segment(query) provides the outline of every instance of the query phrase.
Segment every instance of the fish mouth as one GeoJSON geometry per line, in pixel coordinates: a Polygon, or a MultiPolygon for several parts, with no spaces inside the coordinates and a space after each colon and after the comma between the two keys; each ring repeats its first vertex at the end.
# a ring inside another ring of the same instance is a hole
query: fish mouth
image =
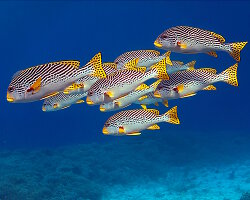
{"type": "Polygon", "coordinates": [[[159,48],[162,48],[163,45],[161,44],[156,40],[155,39],[154,45],[159,48]]]}
{"type": "Polygon", "coordinates": [[[14,98],[10,96],[10,95],[7,91],[7,101],[10,102],[14,102],[14,98]]]}
{"type": "Polygon", "coordinates": [[[47,111],[46,110],[45,106],[43,106],[42,109],[43,112],[47,111]]]}
{"type": "Polygon", "coordinates": [[[94,105],[94,102],[93,101],[89,99],[89,97],[86,98],[86,103],[89,105],[94,105]]]}
{"type": "Polygon", "coordinates": [[[154,94],[155,97],[160,98],[161,98],[161,95],[159,91],[155,91],[154,94]]]}
{"type": "Polygon", "coordinates": [[[101,112],[105,112],[106,110],[104,107],[100,106],[100,110],[101,112]]]}
{"type": "Polygon", "coordinates": [[[106,127],[104,127],[102,131],[103,134],[107,135],[109,133],[106,127]]]}

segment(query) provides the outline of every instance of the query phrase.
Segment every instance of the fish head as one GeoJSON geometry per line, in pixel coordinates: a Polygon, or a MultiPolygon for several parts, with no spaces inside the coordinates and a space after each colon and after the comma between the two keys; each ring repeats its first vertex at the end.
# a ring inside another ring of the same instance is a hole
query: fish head
{"type": "Polygon", "coordinates": [[[117,65],[117,69],[120,70],[120,69],[124,69],[125,64],[130,61],[129,58],[120,56],[119,57],[115,59],[114,63],[117,65]]]}
{"type": "Polygon", "coordinates": [[[108,135],[121,135],[121,125],[120,127],[118,123],[111,120],[108,120],[104,125],[103,129],[102,130],[103,134],[108,135]]]}
{"type": "Polygon", "coordinates": [[[60,109],[61,107],[58,101],[57,103],[53,97],[51,97],[46,99],[45,99],[42,107],[42,111],[47,112],[55,111],[60,109]]]}
{"type": "Polygon", "coordinates": [[[98,86],[94,88],[92,86],[88,91],[88,92],[87,96],[86,101],[88,105],[94,105],[99,104],[103,102],[104,102],[104,92],[102,92],[101,87],[98,86]]]}
{"type": "Polygon", "coordinates": [[[174,89],[173,91],[172,86],[165,83],[167,81],[163,81],[165,82],[159,84],[157,88],[154,92],[154,97],[164,99],[168,99],[173,97],[174,95],[174,89]]]}
{"type": "Polygon", "coordinates": [[[101,112],[105,112],[115,110],[116,106],[116,103],[113,101],[106,103],[100,105],[100,110],[101,112]]]}
{"type": "Polygon", "coordinates": [[[176,48],[177,46],[177,39],[175,35],[173,37],[173,34],[171,30],[167,30],[165,31],[157,37],[157,38],[154,43],[154,45],[158,48],[168,50],[172,50],[176,48]]]}
{"type": "Polygon", "coordinates": [[[31,95],[28,89],[29,89],[32,84],[33,83],[29,83],[29,80],[28,80],[24,77],[28,77],[27,71],[26,70],[22,70],[20,71],[19,71],[14,74],[10,83],[7,90],[7,101],[13,103],[18,103],[27,102],[29,98],[31,95]],[[27,73],[27,76],[26,75],[27,73]]]}

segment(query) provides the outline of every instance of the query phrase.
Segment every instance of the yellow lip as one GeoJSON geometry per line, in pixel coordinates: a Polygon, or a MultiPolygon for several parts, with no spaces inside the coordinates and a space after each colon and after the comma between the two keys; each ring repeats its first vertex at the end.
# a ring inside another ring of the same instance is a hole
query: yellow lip
{"type": "Polygon", "coordinates": [[[161,48],[163,45],[157,42],[157,39],[154,43],[155,46],[159,48],[161,48]]]}
{"type": "Polygon", "coordinates": [[[108,131],[106,127],[104,127],[102,131],[103,133],[104,134],[108,134],[108,131]]]}
{"type": "Polygon", "coordinates": [[[89,97],[86,98],[86,103],[89,105],[93,105],[95,103],[93,101],[89,99],[89,97]]]}
{"type": "Polygon", "coordinates": [[[105,112],[106,110],[104,107],[100,106],[100,110],[101,112],[105,112]]]}
{"type": "Polygon", "coordinates": [[[159,91],[155,91],[154,94],[155,97],[160,98],[161,98],[161,95],[159,91]]]}
{"type": "Polygon", "coordinates": [[[42,108],[42,112],[43,110],[45,113],[46,109],[44,105],[42,108]]]}
{"type": "Polygon", "coordinates": [[[14,100],[14,98],[10,96],[10,95],[7,91],[7,101],[9,102],[13,102],[14,100]]]}

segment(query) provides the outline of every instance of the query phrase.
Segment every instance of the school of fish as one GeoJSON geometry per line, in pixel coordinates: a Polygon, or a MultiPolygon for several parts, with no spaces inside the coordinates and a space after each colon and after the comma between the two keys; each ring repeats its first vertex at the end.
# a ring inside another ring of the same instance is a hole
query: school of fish
{"type": "Polygon", "coordinates": [[[176,106],[161,115],[158,109],[148,108],[151,104],[157,106],[161,103],[168,108],[168,100],[190,97],[195,95],[202,90],[216,90],[215,83],[220,82],[224,82],[234,86],[238,86],[237,74],[238,62],[240,62],[240,52],[248,42],[241,42],[225,43],[224,37],[214,32],[197,28],[186,26],[176,26],[166,30],[158,36],[154,42],[155,47],[168,51],[162,54],[158,51],[154,50],[138,50],[123,53],[112,62],[103,63],[101,52],[97,53],[88,63],[80,67],[80,61],[74,60],[57,61],[31,67],[19,71],[14,74],[7,90],[7,101],[13,103],[23,103],[44,100],[42,111],[46,112],[62,110],[67,108],[74,104],[79,104],[86,101],[87,105],[98,105],[101,112],[108,112],[113,111],[122,110],[110,117],[104,124],[102,131],[103,134],[120,136],[125,135],[140,135],[143,130],[147,129],[152,130],[156,130],[160,129],[158,123],[162,122],[166,122],[174,124],[180,124],[176,106]],[[236,63],[219,73],[214,68],[195,68],[196,61],[191,61],[185,64],[181,61],[171,61],[169,53],[173,52],[187,54],[205,53],[213,57],[217,57],[216,51],[223,51],[229,53],[236,62],[236,63]],[[131,105],[131,104],[140,105],[142,109],[121,110],[131,105]],[[146,84],[149,79],[152,83],[150,85],[146,84]]]}

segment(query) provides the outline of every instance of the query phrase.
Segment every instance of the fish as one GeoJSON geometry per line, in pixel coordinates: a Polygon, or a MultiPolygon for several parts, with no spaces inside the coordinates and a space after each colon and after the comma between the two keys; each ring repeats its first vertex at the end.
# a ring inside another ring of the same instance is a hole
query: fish
{"type": "Polygon", "coordinates": [[[147,97],[142,99],[138,99],[138,100],[132,103],[141,105],[142,108],[145,109],[147,108],[147,104],[148,105],[154,104],[155,106],[159,106],[159,103],[161,103],[165,106],[168,107],[168,101],[166,99],[158,98],[154,96],[154,92],[151,92],[146,95],[147,97]]]}
{"type": "Polygon", "coordinates": [[[244,42],[226,43],[224,37],[214,32],[197,28],[186,26],[176,26],[166,30],[158,36],[154,43],[154,45],[158,48],[170,51],[187,54],[205,53],[213,57],[217,57],[216,51],[223,51],[229,53],[238,63],[240,60],[240,52],[248,42],[244,42]]]}
{"type": "Polygon", "coordinates": [[[86,92],[79,94],[68,94],[70,95],[65,94],[62,92],[61,92],[56,95],[49,98],[45,99],[43,104],[42,109],[45,112],[56,111],[64,109],[69,107],[73,104],[79,104],[84,102],[83,98],[87,96],[87,92],[86,92]]]}
{"type": "Polygon", "coordinates": [[[161,79],[158,80],[149,86],[148,86],[144,83],[139,86],[133,91],[131,92],[127,95],[114,100],[110,102],[106,103],[100,105],[100,111],[104,112],[118,110],[126,107],[131,105],[131,104],[139,99],[143,100],[141,99],[147,98],[147,93],[154,92],[158,85],[161,81],[161,79]]]}
{"type": "Polygon", "coordinates": [[[14,103],[23,103],[36,101],[50,97],[55,95],[62,91],[67,87],[80,78],[87,75],[91,75],[100,78],[105,78],[106,76],[101,64],[101,53],[97,53],[84,67],[79,68],[81,62],[72,60],[64,61],[52,62],[28,68],[15,73],[8,87],[7,92],[7,101],[14,103]]]}
{"type": "MultiPolygon", "coordinates": [[[[164,59],[159,62],[151,67],[151,70],[147,72],[143,72],[136,68],[132,69],[133,68],[118,71],[110,75],[105,78],[101,79],[94,83],[88,91],[88,94],[86,100],[87,104],[92,105],[96,105],[110,102],[118,98],[126,95],[137,88],[140,85],[146,81],[152,78],[165,79],[165,80],[169,78],[166,69],[166,59],[164,59]]],[[[136,66],[138,59],[130,61],[136,66]]]]}
{"type": "MultiPolygon", "coordinates": [[[[64,90],[63,92],[66,94],[76,94],[80,93],[87,92],[90,88],[96,81],[100,79],[100,78],[95,76],[89,75],[88,75],[79,79],[71,85],[64,90]]],[[[114,63],[104,63],[103,62],[102,67],[106,75],[109,75],[117,71],[117,65],[114,63]]]]}
{"type": "Polygon", "coordinates": [[[168,74],[170,75],[178,71],[189,70],[193,70],[195,65],[196,61],[192,61],[188,63],[184,64],[183,62],[179,61],[172,61],[172,65],[173,66],[167,65],[166,69],[168,74]]]}
{"type": "Polygon", "coordinates": [[[141,133],[140,131],[147,129],[151,130],[155,130],[160,129],[159,125],[157,125],[157,123],[164,122],[166,122],[174,124],[180,124],[180,121],[177,115],[177,106],[175,106],[167,112],[161,115],[160,115],[158,110],[154,109],[143,109],[125,110],[117,113],[110,117],[105,123],[102,132],[106,135],[112,135],[119,136],[126,135],[130,136],[135,135],[140,135],[141,133]]]}
{"type": "Polygon", "coordinates": [[[197,92],[201,90],[216,90],[216,87],[212,85],[217,82],[225,82],[229,84],[234,86],[238,86],[237,73],[238,64],[237,63],[220,73],[216,75],[216,70],[211,68],[204,68],[184,71],[180,71],[170,75],[170,79],[167,81],[162,81],[158,86],[154,93],[154,97],[165,99],[175,99],[189,97],[196,95],[197,92]]]}
{"type": "Polygon", "coordinates": [[[139,67],[145,67],[149,70],[151,66],[157,63],[161,60],[165,58],[167,58],[166,64],[167,63],[168,65],[172,65],[172,63],[169,57],[170,56],[170,52],[168,52],[162,55],[160,55],[160,52],[155,50],[134,50],[136,51],[132,51],[126,52],[117,57],[114,61],[115,64],[117,64],[117,69],[124,69],[126,68],[126,64],[133,60],[137,58],[139,59],[137,65],[139,67]]]}

